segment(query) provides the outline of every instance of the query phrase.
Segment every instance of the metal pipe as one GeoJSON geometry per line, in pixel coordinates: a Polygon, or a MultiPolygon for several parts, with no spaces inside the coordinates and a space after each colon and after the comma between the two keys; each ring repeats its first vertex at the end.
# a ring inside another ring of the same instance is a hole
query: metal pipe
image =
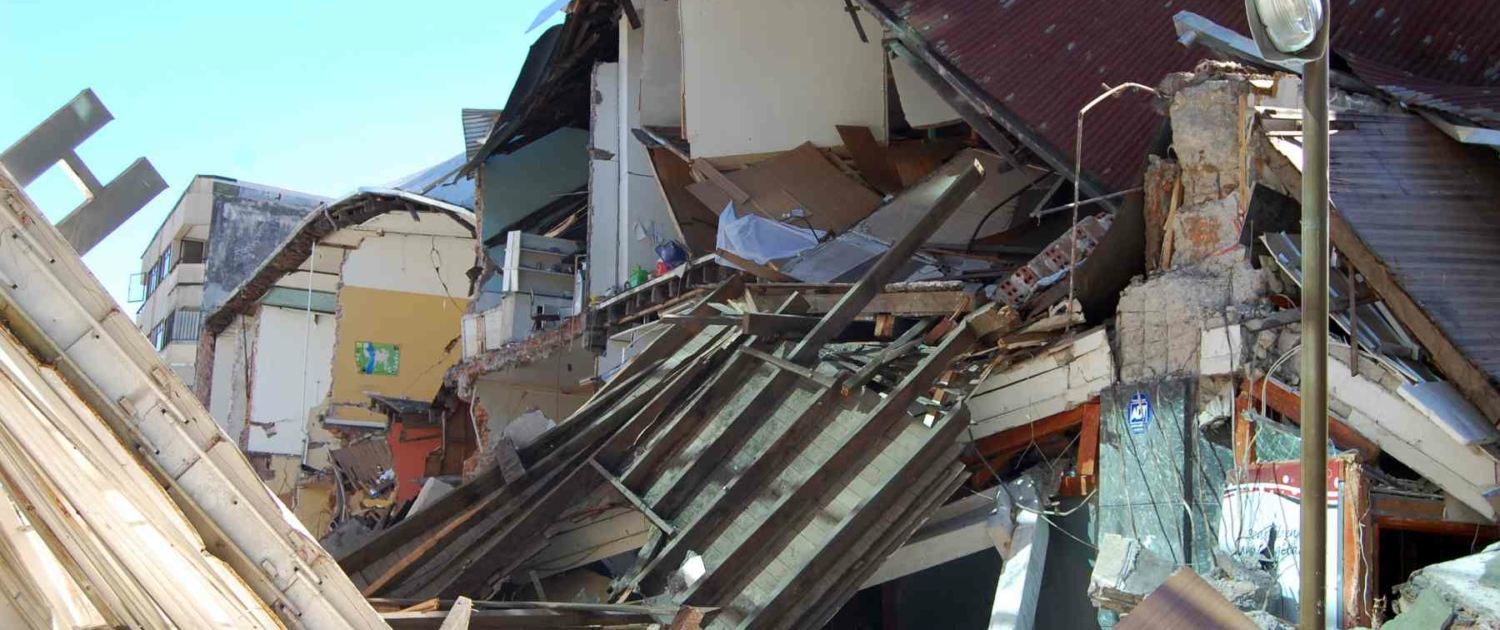
{"type": "MultiPolygon", "coordinates": [[[[1325,628],[1327,458],[1328,442],[1328,395],[1327,384],[1330,248],[1329,241],[1329,126],[1328,122],[1329,66],[1328,54],[1307,63],[1303,72],[1303,155],[1301,236],[1303,285],[1301,333],[1301,437],[1300,628],[1325,628]]],[[[1318,36],[1326,46],[1330,21],[1326,13],[1318,36]]]]}

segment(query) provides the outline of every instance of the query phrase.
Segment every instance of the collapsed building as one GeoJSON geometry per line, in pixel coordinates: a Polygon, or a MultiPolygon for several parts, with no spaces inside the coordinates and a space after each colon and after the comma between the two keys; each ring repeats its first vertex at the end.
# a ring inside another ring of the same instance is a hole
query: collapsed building
{"type": "MultiPolygon", "coordinates": [[[[393,627],[433,627],[466,614],[477,624],[563,627],[650,624],[673,628],[1152,627],[1170,622],[1267,629],[1297,624],[1300,536],[1299,383],[1301,127],[1296,73],[1256,55],[1239,4],[1195,2],[1079,9],[1042,3],[573,1],[563,22],[539,35],[504,108],[464,110],[465,154],[403,185],[362,192],[313,211],[206,323],[197,393],[255,440],[285,442],[266,478],[333,512],[316,521],[348,582],[393,627]],[[316,364],[333,383],[286,373],[307,356],[269,361],[276,338],[249,361],[241,345],[274,308],[291,308],[302,326],[398,317],[358,294],[381,289],[423,295],[392,344],[351,332],[326,335],[316,364]],[[401,388],[371,389],[361,342],[396,345],[442,369],[403,376],[401,388]],[[249,400],[262,378],[315,386],[322,407],[292,405],[274,435],[249,400]],[[426,242],[448,265],[408,260],[409,241],[426,242]],[[394,454],[421,439],[420,463],[394,454]]],[[[1500,378],[1486,311],[1500,228],[1494,77],[1500,42],[1476,29],[1492,9],[1461,1],[1438,12],[1356,3],[1334,11],[1329,462],[1327,596],[1330,626],[1498,624],[1486,570],[1498,529],[1500,378]]]]}

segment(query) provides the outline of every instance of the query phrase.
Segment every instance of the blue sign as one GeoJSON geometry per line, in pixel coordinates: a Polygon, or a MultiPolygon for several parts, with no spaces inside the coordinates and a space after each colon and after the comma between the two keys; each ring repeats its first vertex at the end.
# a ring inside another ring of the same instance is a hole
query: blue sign
{"type": "Polygon", "coordinates": [[[1143,393],[1136,393],[1127,403],[1127,424],[1132,434],[1141,435],[1145,433],[1153,418],[1153,414],[1149,398],[1143,393]]]}

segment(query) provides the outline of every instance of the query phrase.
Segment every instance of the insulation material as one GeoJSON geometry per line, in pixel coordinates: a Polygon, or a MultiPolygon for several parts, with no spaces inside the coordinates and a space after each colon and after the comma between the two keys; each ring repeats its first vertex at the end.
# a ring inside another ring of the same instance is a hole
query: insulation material
{"type": "MultiPolygon", "coordinates": [[[[749,195],[749,204],[743,204],[742,211],[759,215],[770,220],[793,222],[817,229],[839,233],[862,221],[878,208],[881,202],[880,196],[842,172],[810,143],[804,143],[795,149],[741,170],[723,174],[728,181],[749,195]]],[[[709,208],[723,208],[732,200],[729,194],[714,181],[704,181],[690,186],[689,191],[709,208]]]]}
{"type": "Polygon", "coordinates": [[[908,123],[915,128],[936,127],[960,121],[962,117],[928,83],[921,78],[908,62],[894,57],[890,62],[892,74],[900,100],[902,110],[908,123]]]}
{"type": "Polygon", "coordinates": [[[864,43],[852,32],[849,16],[840,3],[797,0],[763,0],[756,2],[726,2],[719,0],[680,0],[686,136],[695,158],[779,152],[807,141],[826,147],[841,144],[835,124],[870,126],[878,141],[886,141],[885,54],[877,34],[864,43]]]}
{"type": "Polygon", "coordinates": [[[255,346],[250,427],[246,450],[253,453],[299,455],[304,451],[308,428],[308,407],[329,396],[336,324],[333,316],[315,314],[309,331],[306,312],[267,306],[261,310],[255,346]]]}

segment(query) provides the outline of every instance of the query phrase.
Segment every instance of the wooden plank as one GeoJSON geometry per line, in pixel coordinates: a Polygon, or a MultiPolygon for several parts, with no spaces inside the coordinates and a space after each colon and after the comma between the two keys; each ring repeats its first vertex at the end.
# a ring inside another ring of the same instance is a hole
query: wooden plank
{"type": "Polygon", "coordinates": [[[886,149],[879,144],[868,127],[837,125],[836,128],[845,147],[849,151],[865,180],[882,193],[895,194],[904,189],[899,175],[887,156],[886,149]]]}
{"type": "MultiPolygon", "coordinates": [[[[689,339],[701,331],[702,327],[695,324],[675,325],[660,335],[649,345],[622,367],[610,381],[603,386],[600,393],[609,391],[617,382],[622,382],[654,362],[672,355],[689,339]]],[[[712,302],[723,302],[737,297],[743,293],[744,283],[742,276],[736,275],[718,286],[688,313],[694,315],[711,315],[717,312],[707,305],[712,302]]]]}
{"type": "MultiPolygon", "coordinates": [[[[869,317],[879,314],[889,314],[904,317],[946,316],[956,311],[968,312],[971,296],[960,289],[932,291],[893,291],[885,290],[873,297],[860,313],[860,317],[869,317]]],[[[827,313],[853,285],[808,285],[819,290],[805,290],[804,295],[810,303],[809,314],[827,313]]],[[[760,283],[747,286],[749,293],[758,297],[784,295],[795,285],[770,285],[760,283]]]]}
{"type": "Polygon", "coordinates": [[[823,377],[810,369],[791,363],[786,360],[763,351],[748,347],[741,347],[741,352],[759,360],[776,366],[784,370],[794,373],[815,386],[828,389],[832,385],[823,377]]]}
{"type": "Polygon", "coordinates": [[[651,510],[647,504],[616,477],[604,468],[594,459],[590,459],[589,464],[599,475],[601,479],[613,487],[620,496],[628,501],[636,510],[641,512],[649,521],[668,536],[675,534],[676,529],[651,510]]]}
{"type": "Polygon", "coordinates": [[[1098,418],[1100,411],[1099,402],[1093,401],[1063,412],[1046,417],[1029,424],[1009,429],[980,439],[975,445],[976,449],[981,456],[991,457],[1026,447],[1034,441],[1080,427],[1088,417],[1098,418]]]}
{"type": "Polygon", "coordinates": [[[856,285],[850,289],[788,356],[792,362],[807,366],[816,359],[823,345],[837,337],[883,287],[900,267],[908,263],[915,252],[936,229],[970,196],[983,180],[983,169],[977,162],[962,173],[936,201],[931,209],[902,240],[891,246],[864,274],[856,285]]]}
{"type": "Polygon", "coordinates": [[[1080,489],[1086,494],[1097,489],[1098,485],[1098,463],[1100,428],[1101,419],[1100,414],[1100,407],[1096,402],[1090,405],[1092,411],[1084,416],[1079,435],[1079,443],[1077,451],[1077,464],[1078,478],[1083,480],[1084,487],[1080,489]]]}
{"type": "Polygon", "coordinates": [[[900,358],[919,347],[923,342],[923,335],[932,324],[932,320],[928,319],[920,321],[914,325],[850,378],[843,386],[843,394],[847,396],[861,388],[873,378],[879,369],[900,358]]]}
{"type": "MultiPolygon", "coordinates": [[[[1343,514],[1342,526],[1344,614],[1350,626],[1368,626],[1371,622],[1371,602],[1363,596],[1373,587],[1370,559],[1364,551],[1373,548],[1376,543],[1376,535],[1371,515],[1370,481],[1360,464],[1346,460],[1343,473],[1345,488],[1343,494],[1348,505],[1340,506],[1339,513],[1343,514]]],[[[1377,558],[1379,554],[1368,554],[1377,558]]]]}
{"type": "Polygon", "coordinates": [[[746,313],[738,320],[742,333],[762,337],[772,338],[806,333],[814,328],[820,320],[818,318],[799,315],[767,313],[746,313]]]}
{"type": "Polygon", "coordinates": [[[731,316],[715,315],[670,314],[660,316],[659,321],[669,324],[692,324],[704,326],[737,326],[741,323],[740,318],[731,316]]]}
{"type": "MultiPolygon", "coordinates": [[[[644,627],[655,622],[655,618],[649,615],[542,609],[529,610],[510,609],[506,610],[481,610],[472,612],[469,617],[469,628],[473,630],[510,630],[576,628],[644,627]]],[[[380,616],[394,630],[438,630],[449,614],[445,612],[428,612],[424,613],[387,613],[380,616]]]]}
{"type": "Polygon", "coordinates": [[[919,395],[929,390],[937,378],[955,358],[970,348],[975,340],[973,334],[966,324],[957,329],[866,416],[859,429],[849,436],[806,482],[781,497],[771,509],[770,515],[755,526],[737,547],[690,588],[681,599],[686,603],[696,605],[714,605],[729,594],[741,588],[758,573],[799,533],[816,508],[829,502],[855,474],[879,454],[877,446],[896,424],[905,420],[908,407],[919,395]]]}
{"type": "MultiPolygon", "coordinates": [[[[826,544],[798,567],[793,567],[793,577],[783,582],[758,613],[751,613],[754,624],[774,628],[779,618],[800,616],[800,608],[787,606],[794,600],[805,597],[817,591],[815,585],[839,566],[846,567],[869,552],[874,543],[862,534],[889,524],[921,500],[923,489],[947,479],[948,466],[953,465],[961,446],[956,440],[968,423],[969,417],[966,406],[960,405],[942,418],[925,443],[888,478],[881,480],[882,485],[855,510],[834,526],[826,544]]],[[[868,563],[878,566],[883,558],[868,558],[868,563]]]]}
{"type": "Polygon", "coordinates": [[[658,592],[663,585],[666,575],[680,567],[689,550],[703,550],[766,486],[780,475],[812,442],[807,436],[821,434],[838,416],[836,388],[829,388],[823,392],[795,419],[782,432],[760,457],[753,461],[724,487],[682,530],[658,555],[630,580],[650,592],[658,592]]]}
{"type": "Polygon", "coordinates": [[[634,5],[633,0],[616,0],[632,30],[636,30],[642,28],[642,21],[634,5]]]}
{"type": "Polygon", "coordinates": [[[774,282],[795,282],[797,279],[769,265],[757,263],[724,249],[714,249],[715,253],[726,261],[758,278],[774,282]]]}
{"type": "MultiPolygon", "coordinates": [[[[459,596],[454,605],[448,612],[439,630],[467,630],[470,626],[470,619],[473,612],[473,602],[469,598],[459,596]]],[[[631,0],[620,0],[628,4],[631,0]]]]}
{"type": "Polygon", "coordinates": [[[714,180],[691,185],[688,190],[714,212],[721,212],[730,201],[735,201],[738,214],[751,213],[770,220],[837,233],[844,231],[867,217],[880,206],[881,197],[840,170],[809,142],[779,154],[772,158],[722,176],[748,194],[748,204],[726,194],[714,180]],[[798,209],[805,215],[804,219],[786,220],[798,209]]]}
{"type": "MultiPolygon", "coordinates": [[[[902,547],[927,520],[927,516],[935,510],[960,487],[964,475],[961,465],[956,464],[932,488],[924,492],[924,501],[905,514],[881,535],[870,552],[864,557],[884,559],[888,558],[898,549],[902,547]]],[[[789,620],[788,628],[825,627],[837,612],[875,573],[883,563],[864,561],[863,557],[856,560],[850,569],[837,577],[828,589],[816,588],[817,597],[811,610],[799,619],[789,620]]]]}
{"type": "MultiPolygon", "coordinates": [[[[750,194],[730,180],[709,162],[702,159],[694,159],[691,164],[692,171],[716,187],[739,207],[750,201],[750,194]]],[[[704,199],[700,195],[698,199],[704,199]]]]}

